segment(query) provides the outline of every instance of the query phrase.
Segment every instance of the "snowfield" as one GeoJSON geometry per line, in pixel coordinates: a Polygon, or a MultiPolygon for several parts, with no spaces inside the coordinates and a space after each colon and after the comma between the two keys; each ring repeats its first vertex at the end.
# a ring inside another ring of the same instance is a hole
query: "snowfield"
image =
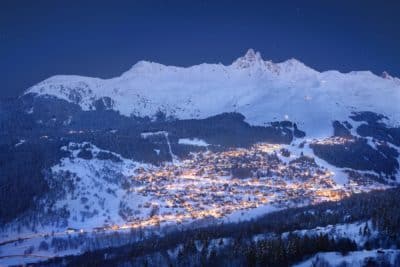
{"type": "MultiPolygon", "coordinates": [[[[332,237],[337,238],[347,238],[351,239],[356,242],[358,246],[363,246],[368,239],[372,237],[376,237],[379,233],[375,230],[373,230],[372,224],[369,220],[368,222],[359,222],[343,224],[332,225],[328,225],[324,227],[318,227],[313,229],[309,229],[292,231],[291,233],[296,235],[305,236],[305,235],[310,237],[315,236],[322,234],[327,234],[332,237]],[[363,235],[362,232],[367,225],[370,232],[369,232],[368,236],[363,235]]],[[[286,238],[289,233],[283,233],[281,237],[286,238]]]]}
{"type": "MultiPolygon", "coordinates": [[[[400,252],[399,250],[391,249],[383,249],[385,250],[355,251],[350,253],[346,255],[344,255],[338,252],[331,252],[319,253],[308,260],[300,264],[295,265],[295,267],[328,266],[321,264],[321,261],[325,263],[329,263],[332,267],[340,266],[344,266],[355,267],[364,266],[367,260],[371,259],[378,260],[381,258],[387,258],[392,266],[397,266],[398,262],[395,262],[396,258],[400,252]],[[320,263],[321,265],[316,264],[320,263]]],[[[370,266],[375,266],[374,264],[370,266]]]]}
{"type": "Polygon", "coordinates": [[[180,144],[196,146],[206,147],[210,145],[209,144],[203,140],[196,138],[191,139],[189,138],[182,138],[178,140],[178,144],[180,144]]]}
{"type": "MultiPolygon", "coordinates": [[[[99,152],[112,153],[108,151],[102,150],[93,145],[86,143],[80,144],[70,143],[68,147],[62,148],[72,152],[72,156],[67,158],[63,158],[60,163],[52,167],[53,180],[49,181],[50,186],[55,183],[54,179],[60,179],[65,180],[65,172],[70,173],[75,184],[68,190],[63,198],[59,198],[53,208],[60,209],[63,207],[68,207],[70,214],[68,226],[77,229],[90,229],[104,225],[124,224],[125,220],[121,216],[119,211],[124,207],[126,209],[137,210],[137,205],[146,201],[145,197],[135,194],[126,188],[124,188],[123,182],[128,183],[130,177],[134,175],[134,171],[138,168],[146,168],[147,165],[136,162],[123,158],[117,154],[111,153],[121,160],[115,163],[110,160],[101,160],[96,158],[89,159],[85,159],[78,157],[79,149],[86,146],[95,158],[99,152]]],[[[147,209],[142,209],[143,214],[137,216],[145,216],[147,209]]],[[[67,187],[67,181],[59,181],[63,184],[67,187]]]]}
{"type": "Polygon", "coordinates": [[[119,77],[104,79],[67,75],[54,76],[28,89],[25,93],[33,93],[39,96],[52,96],[80,105],[83,110],[94,109],[95,100],[101,100],[106,107],[119,111],[122,115],[153,116],[159,111],[180,119],[203,118],[222,113],[235,111],[243,114],[251,125],[259,125],[278,120],[290,120],[298,123],[300,128],[306,131],[309,137],[327,136],[331,134],[331,121],[336,120],[346,120],[352,111],[372,111],[386,115],[392,124],[398,124],[400,120],[400,107],[394,103],[400,102],[400,79],[387,75],[377,76],[368,71],[360,71],[345,73],[334,71],[319,72],[294,59],[279,63],[264,61],[259,53],[250,49],[246,54],[227,66],[220,64],[203,64],[187,67],[167,66],[153,62],[141,61],[119,77]]]}

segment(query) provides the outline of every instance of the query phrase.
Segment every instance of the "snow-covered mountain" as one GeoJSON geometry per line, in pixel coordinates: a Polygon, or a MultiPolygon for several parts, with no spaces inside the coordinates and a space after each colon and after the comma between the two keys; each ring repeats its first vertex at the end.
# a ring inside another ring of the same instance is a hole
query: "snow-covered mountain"
{"type": "MultiPolygon", "coordinates": [[[[356,193],[374,194],[373,190],[389,190],[400,183],[400,100],[400,80],[385,73],[378,77],[369,71],[344,73],[335,71],[319,72],[294,59],[279,63],[263,60],[260,54],[251,50],[228,66],[220,64],[202,64],[186,68],[141,61],[119,77],[104,79],[76,76],[54,76],[30,88],[20,98],[0,102],[0,265],[16,262],[29,262],[71,254],[80,254],[88,250],[122,246],[171,229],[186,229],[252,220],[275,211],[329,201],[341,201],[356,193]],[[38,256],[31,260],[27,255],[38,256]]],[[[372,220],[372,215],[349,207],[367,206],[380,211],[383,200],[366,205],[323,206],[315,213],[315,205],[307,214],[300,209],[298,215],[281,214],[285,225],[288,219],[300,218],[309,224],[299,227],[299,221],[294,220],[292,230],[301,236],[325,233],[366,242],[375,237],[374,232],[362,241],[358,223],[372,220]],[[310,224],[309,215],[315,215],[314,224],[310,224]]],[[[394,207],[400,201],[396,199],[383,207],[394,207]]],[[[383,212],[386,218],[395,221],[392,213],[383,212]]],[[[317,254],[322,258],[335,254],[317,254]]],[[[361,259],[362,254],[350,254],[361,259]]],[[[179,245],[171,244],[171,250],[179,245]]]]}
{"type": "Polygon", "coordinates": [[[119,111],[122,115],[153,116],[159,111],[179,119],[196,118],[204,118],[224,112],[241,112],[250,124],[259,125],[278,120],[290,120],[298,123],[300,127],[306,131],[308,136],[314,137],[329,136],[332,132],[331,124],[333,120],[346,120],[351,112],[367,110],[386,115],[392,124],[398,124],[400,120],[400,108],[397,104],[400,100],[400,79],[392,77],[386,73],[379,77],[368,71],[361,71],[346,73],[335,71],[319,72],[294,59],[278,63],[263,60],[259,52],[250,49],[244,56],[237,59],[231,65],[215,64],[203,64],[187,67],[166,66],[161,64],[145,61],[138,62],[129,70],[118,77],[110,79],[104,79],[67,75],[56,75],[28,89],[25,94],[32,93],[38,96],[51,96],[78,104],[84,110],[96,109],[96,103],[102,101],[105,107],[119,111]]]}

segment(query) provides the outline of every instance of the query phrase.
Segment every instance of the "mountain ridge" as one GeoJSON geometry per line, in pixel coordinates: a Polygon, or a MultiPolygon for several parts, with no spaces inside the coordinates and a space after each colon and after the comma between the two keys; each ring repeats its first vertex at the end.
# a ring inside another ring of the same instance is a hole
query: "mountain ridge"
{"type": "Polygon", "coordinates": [[[395,101],[400,102],[400,80],[387,74],[380,77],[369,71],[360,71],[345,73],[334,71],[319,72],[294,59],[278,63],[264,60],[259,52],[250,49],[247,53],[229,65],[205,63],[188,67],[169,66],[147,61],[140,61],[120,76],[109,79],[92,78],[83,76],[57,75],[29,88],[24,94],[32,93],[37,96],[52,96],[77,104],[84,110],[96,109],[95,102],[100,100],[109,102],[108,108],[117,111],[126,116],[152,117],[160,111],[171,117],[179,119],[204,118],[225,112],[238,112],[244,114],[247,122],[253,125],[264,125],[268,122],[290,118],[316,137],[329,134],[326,130],[321,133],[315,129],[315,121],[326,123],[327,128],[333,120],[346,120],[353,111],[369,110],[386,115],[394,125],[400,121],[400,109],[386,104],[395,101]]]}

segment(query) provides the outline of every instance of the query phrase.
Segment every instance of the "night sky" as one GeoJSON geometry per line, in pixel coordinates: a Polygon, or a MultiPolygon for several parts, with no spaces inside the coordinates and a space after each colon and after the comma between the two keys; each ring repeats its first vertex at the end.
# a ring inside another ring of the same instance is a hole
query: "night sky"
{"type": "Polygon", "coordinates": [[[352,70],[370,70],[379,75],[384,70],[400,78],[400,1],[273,1],[226,1],[172,1],[108,1],[108,4],[96,1],[15,1],[1,0],[0,5],[0,98],[18,96],[22,91],[48,77],[57,74],[75,74],[106,78],[117,76],[128,69],[136,62],[143,59],[170,65],[187,66],[204,62],[229,64],[236,58],[244,54],[249,47],[260,51],[265,59],[282,61],[293,57],[320,71],[334,69],[344,72],[352,70]]]}

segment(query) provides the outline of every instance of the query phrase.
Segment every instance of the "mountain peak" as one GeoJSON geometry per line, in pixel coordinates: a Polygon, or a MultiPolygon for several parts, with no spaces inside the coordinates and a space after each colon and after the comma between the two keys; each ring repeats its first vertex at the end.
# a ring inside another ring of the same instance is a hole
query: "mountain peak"
{"type": "Polygon", "coordinates": [[[248,60],[249,61],[256,61],[263,60],[261,55],[260,52],[253,50],[255,49],[250,48],[243,57],[243,58],[248,60]]]}
{"type": "Polygon", "coordinates": [[[283,69],[287,71],[301,70],[307,69],[311,69],[302,62],[294,58],[292,58],[277,64],[278,65],[283,69]]]}
{"type": "Polygon", "coordinates": [[[390,79],[390,80],[394,78],[386,71],[383,71],[381,75],[380,76],[385,79],[390,79]]]}
{"type": "Polygon", "coordinates": [[[161,70],[166,67],[165,65],[158,63],[144,60],[140,60],[135,64],[127,71],[122,74],[121,77],[124,77],[139,73],[144,74],[148,74],[156,72],[161,70]]]}
{"type": "Polygon", "coordinates": [[[161,64],[149,61],[143,60],[141,60],[139,61],[131,67],[131,71],[133,69],[139,69],[143,70],[143,69],[145,70],[151,68],[155,66],[157,66],[161,65],[161,64]]]}
{"type": "Polygon", "coordinates": [[[260,63],[264,63],[264,61],[260,53],[260,52],[253,50],[255,49],[250,48],[245,54],[244,56],[240,57],[232,63],[234,64],[232,65],[236,65],[242,68],[247,68],[253,65],[259,65],[260,63]]]}

